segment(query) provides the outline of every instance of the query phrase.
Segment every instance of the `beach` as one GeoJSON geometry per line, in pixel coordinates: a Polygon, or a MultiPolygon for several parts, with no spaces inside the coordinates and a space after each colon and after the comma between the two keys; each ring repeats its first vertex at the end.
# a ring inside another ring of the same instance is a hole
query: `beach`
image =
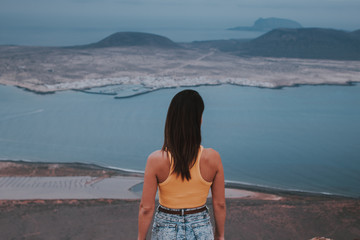
{"type": "MultiPolygon", "coordinates": [[[[64,199],[106,199],[139,200],[141,197],[143,178],[143,173],[139,172],[132,172],[106,168],[94,165],[79,163],[37,163],[18,161],[0,161],[0,200],[13,200],[64,199]]],[[[269,200],[280,200],[281,197],[273,194],[261,192],[256,192],[242,189],[233,184],[225,189],[226,198],[245,198],[269,200]]],[[[209,198],[211,197],[211,193],[209,193],[209,198]]]]}
{"type": "MultiPolygon", "coordinates": [[[[142,182],[142,172],[130,172],[105,168],[93,165],[74,163],[47,163],[39,162],[35,163],[18,161],[0,161],[0,228],[2,239],[135,239],[137,232],[137,214],[141,193],[135,186],[142,182]],[[17,194],[17,199],[10,194],[17,194]]],[[[243,189],[227,183],[226,196],[227,202],[226,239],[310,239],[314,237],[326,237],[332,239],[359,239],[360,233],[360,199],[329,195],[292,192],[258,189],[243,189]]],[[[211,201],[209,197],[208,205],[211,210],[211,201]]]]}

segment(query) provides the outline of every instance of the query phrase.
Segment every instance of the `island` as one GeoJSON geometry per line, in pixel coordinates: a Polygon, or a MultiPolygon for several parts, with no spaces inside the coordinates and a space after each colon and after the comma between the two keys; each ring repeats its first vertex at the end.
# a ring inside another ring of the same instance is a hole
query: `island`
{"type": "Polygon", "coordinates": [[[240,26],[232,28],[227,29],[229,30],[242,31],[253,31],[266,32],[274,29],[281,28],[302,28],[301,24],[293,20],[280,18],[270,17],[272,18],[260,18],[255,21],[253,26],[240,26]]]}
{"type": "Polygon", "coordinates": [[[360,81],[360,53],[359,49],[360,41],[358,31],[348,33],[343,31],[322,29],[281,29],[272,31],[253,40],[228,40],[185,43],[176,43],[165,37],[153,34],[128,32],[124,33],[116,33],[96,43],[70,47],[52,47],[0,45],[0,84],[16,86],[39,93],[52,93],[63,90],[75,90],[112,85],[140,85],[152,90],[171,87],[204,85],[231,84],[271,88],[279,88],[289,86],[297,86],[303,84],[344,84],[348,85],[360,81]],[[308,36],[319,36],[312,38],[308,36]]]}

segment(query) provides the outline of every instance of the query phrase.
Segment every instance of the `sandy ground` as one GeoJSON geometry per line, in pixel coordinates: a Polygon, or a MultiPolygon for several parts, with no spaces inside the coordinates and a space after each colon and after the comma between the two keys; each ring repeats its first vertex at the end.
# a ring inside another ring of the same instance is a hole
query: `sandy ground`
{"type": "MultiPolygon", "coordinates": [[[[43,199],[127,199],[141,199],[141,191],[132,191],[131,189],[137,185],[143,183],[143,178],[139,177],[120,177],[122,176],[108,177],[71,176],[67,177],[0,177],[0,200],[20,200],[43,199]]],[[[238,189],[226,188],[225,193],[226,198],[246,198],[275,200],[279,200],[282,198],[276,195],[260,193],[238,189]]],[[[209,198],[211,197],[211,193],[209,193],[209,198]]]]}
{"type": "Polygon", "coordinates": [[[147,47],[127,47],[92,49],[73,49],[42,47],[0,46],[0,84],[16,86],[40,93],[46,93],[71,89],[81,89],[118,84],[129,84],[142,85],[151,89],[157,89],[167,87],[190,86],[205,84],[231,84],[275,88],[285,86],[292,86],[300,84],[348,84],[352,82],[360,82],[360,61],[346,61],[303,59],[254,57],[244,58],[220,52],[215,50],[185,49],[163,49],[147,47]]]}
{"type": "MultiPolygon", "coordinates": [[[[42,239],[46,240],[57,239],[135,239],[137,232],[137,217],[139,202],[139,192],[130,187],[142,181],[141,173],[130,173],[102,168],[94,165],[76,164],[55,164],[43,163],[7,162],[1,161],[0,166],[0,195],[10,192],[12,188],[20,188],[24,190],[23,196],[34,196],[30,200],[0,200],[0,239],[42,239]],[[51,191],[51,196],[57,199],[41,199],[34,197],[36,190],[43,194],[45,190],[51,191]],[[117,195],[113,198],[101,198],[100,194],[109,194],[115,190],[117,195]],[[90,199],[82,199],[75,194],[85,197],[86,193],[90,199]],[[60,199],[63,194],[67,194],[68,199],[60,199]],[[123,199],[131,198],[132,194],[138,195],[132,199],[123,199]],[[26,191],[27,185],[32,190],[26,191]],[[76,191],[71,190],[73,185],[76,191]]],[[[360,199],[355,199],[332,196],[276,192],[271,193],[229,188],[226,190],[227,202],[226,239],[310,239],[316,237],[324,237],[332,239],[360,240],[360,199]]],[[[211,199],[207,202],[211,210],[211,199]]]]}
{"type": "Polygon", "coordinates": [[[128,190],[133,186],[142,182],[144,179],[137,177],[123,177],[119,176],[108,178],[84,176],[70,176],[68,177],[0,177],[0,200],[6,200],[47,199],[97,199],[102,198],[125,199],[139,199],[140,195],[128,190]]]}
{"type": "MultiPolygon", "coordinates": [[[[84,164],[71,164],[30,163],[20,162],[2,161],[0,164],[0,200],[23,200],[46,199],[124,199],[140,199],[143,179],[142,174],[112,170],[84,164]]],[[[270,194],[260,193],[233,188],[225,188],[225,194],[227,198],[247,198],[270,199],[281,199],[281,197],[270,194]]],[[[211,197],[211,193],[209,193],[209,198],[211,197]]]]}

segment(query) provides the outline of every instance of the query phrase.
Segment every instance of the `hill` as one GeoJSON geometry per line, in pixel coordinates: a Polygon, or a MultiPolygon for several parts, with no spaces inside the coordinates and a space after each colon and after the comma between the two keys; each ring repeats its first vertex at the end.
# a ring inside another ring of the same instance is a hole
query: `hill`
{"type": "Polygon", "coordinates": [[[137,32],[117,32],[99,41],[99,42],[86,45],[77,46],[83,48],[96,48],[117,47],[121,47],[142,46],[154,47],[165,48],[178,48],[179,45],[167,38],[159,35],[147,33],[137,32]]]}
{"type": "Polygon", "coordinates": [[[360,60],[360,39],[356,33],[351,33],[339,30],[318,28],[304,28],[302,29],[279,29],[273,30],[241,46],[241,55],[277,57],[305,58],[326,59],[349,60],[360,60]]]}
{"type": "Polygon", "coordinates": [[[348,60],[360,60],[360,30],[349,32],[339,30],[318,28],[302,28],[300,29],[276,29],[264,34],[256,39],[250,40],[228,40],[208,41],[194,42],[189,45],[193,48],[210,49],[212,48],[224,52],[230,53],[239,56],[254,56],[275,57],[296,58],[319,59],[348,60]]]}
{"type": "Polygon", "coordinates": [[[360,39],[360,29],[352,32],[351,31],[351,35],[355,37],[360,39]]]}
{"type": "Polygon", "coordinates": [[[259,19],[255,21],[254,25],[250,27],[245,27],[241,26],[233,28],[229,28],[228,30],[249,31],[264,31],[264,32],[279,28],[302,28],[301,24],[295,21],[287,19],[277,18],[259,18],[259,19]]]}
{"type": "Polygon", "coordinates": [[[182,43],[181,45],[187,48],[198,49],[208,50],[212,49],[216,49],[222,52],[234,52],[238,51],[242,49],[243,43],[249,42],[251,40],[249,39],[231,39],[227,40],[212,40],[200,41],[196,41],[189,43],[182,43]]]}

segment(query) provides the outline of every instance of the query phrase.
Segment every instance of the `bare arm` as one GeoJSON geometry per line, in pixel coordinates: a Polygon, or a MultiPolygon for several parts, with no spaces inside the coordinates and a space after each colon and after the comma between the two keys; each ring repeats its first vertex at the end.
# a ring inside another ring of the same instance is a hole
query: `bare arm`
{"type": "Polygon", "coordinates": [[[139,208],[138,223],[138,240],[146,239],[147,232],[153,216],[155,208],[155,197],[157,188],[156,165],[154,161],[156,160],[151,154],[147,160],[147,164],[145,169],[143,189],[142,196],[139,208]]]}
{"type": "Polygon", "coordinates": [[[225,224],[226,212],[225,193],[224,174],[223,166],[222,165],[220,155],[216,152],[214,150],[213,158],[217,159],[216,160],[216,163],[217,169],[212,186],[211,185],[212,196],[212,200],[214,213],[215,223],[215,240],[220,240],[224,239],[225,224]]]}

